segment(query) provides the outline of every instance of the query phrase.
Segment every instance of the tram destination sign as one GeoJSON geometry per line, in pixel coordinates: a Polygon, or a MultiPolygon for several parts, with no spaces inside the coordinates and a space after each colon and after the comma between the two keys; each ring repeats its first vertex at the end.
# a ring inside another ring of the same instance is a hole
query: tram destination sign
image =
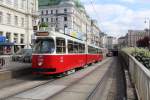
{"type": "Polygon", "coordinates": [[[38,32],[37,31],[36,36],[48,36],[50,34],[47,32],[38,32]]]}

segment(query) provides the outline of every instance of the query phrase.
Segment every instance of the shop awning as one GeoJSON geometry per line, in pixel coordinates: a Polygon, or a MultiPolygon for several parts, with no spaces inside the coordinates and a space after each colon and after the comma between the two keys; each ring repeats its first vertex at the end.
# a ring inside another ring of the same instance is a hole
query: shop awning
{"type": "Polygon", "coordinates": [[[0,46],[13,46],[15,44],[13,43],[0,43],[0,46]]]}

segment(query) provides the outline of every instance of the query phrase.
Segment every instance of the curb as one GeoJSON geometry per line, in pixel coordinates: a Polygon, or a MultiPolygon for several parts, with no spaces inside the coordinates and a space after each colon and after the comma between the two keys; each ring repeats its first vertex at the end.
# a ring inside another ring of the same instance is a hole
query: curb
{"type": "Polygon", "coordinates": [[[31,73],[32,71],[31,66],[23,66],[23,67],[18,69],[16,68],[17,69],[8,70],[0,71],[0,80],[6,80],[14,78],[19,77],[22,75],[32,74],[31,73]]]}
{"type": "Polygon", "coordinates": [[[127,70],[123,71],[125,72],[126,84],[126,90],[127,96],[127,100],[136,100],[136,98],[134,88],[131,82],[128,71],[127,70]]]}

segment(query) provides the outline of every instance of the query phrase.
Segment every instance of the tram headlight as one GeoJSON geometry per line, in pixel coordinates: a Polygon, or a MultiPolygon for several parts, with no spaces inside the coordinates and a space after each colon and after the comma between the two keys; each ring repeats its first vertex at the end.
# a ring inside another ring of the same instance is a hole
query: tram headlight
{"type": "Polygon", "coordinates": [[[38,59],[38,66],[42,66],[44,61],[43,56],[39,56],[38,59]]]}
{"type": "Polygon", "coordinates": [[[42,66],[43,62],[38,62],[38,66],[42,66]]]}

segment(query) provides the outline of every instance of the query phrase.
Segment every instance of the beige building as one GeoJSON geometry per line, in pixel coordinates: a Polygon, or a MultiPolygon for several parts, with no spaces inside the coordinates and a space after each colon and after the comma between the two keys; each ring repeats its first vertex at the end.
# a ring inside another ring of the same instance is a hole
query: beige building
{"type": "Polygon", "coordinates": [[[23,48],[25,47],[30,48],[31,40],[32,40],[31,37],[33,34],[33,26],[37,24],[36,19],[37,21],[38,13],[37,15],[38,7],[38,0],[0,0],[0,35],[6,37],[6,42],[13,43],[14,43],[14,49],[15,53],[18,49],[19,48],[23,48]]]}
{"type": "Polygon", "coordinates": [[[121,37],[119,38],[118,39],[118,44],[119,48],[121,48],[126,46],[126,40],[125,42],[126,37],[121,37]]]}
{"type": "Polygon", "coordinates": [[[149,36],[149,34],[147,30],[128,30],[128,32],[126,36],[126,40],[127,46],[131,47],[135,47],[136,46],[136,42],[140,39],[142,39],[146,36],[149,36]]]}
{"type": "Polygon", "coordinates": [[[94,21],[90,19],[86,12],[84,7],[79,1],[79,0],[44,0],[39,0],[39,4],[40,18],[40,23],[48,23],[48,25],[50,29],[53,28],[57,31],[59,31],[64,32],[64,33],[81,39],[85,40],[87,39],[89,43],[95,44],[98,46],[99,46],[99,42],[97,42],[101,39],[98,39],[100,32],[100,30],[97,25],[94,21]]]}
{"type": "Polygon", "coordinates": [[[106,48],[110,49],[114,49],[115,45],[119,44],[118,43],[117,38],[116,37],[108,36],[107,37],[106,48]]]}

